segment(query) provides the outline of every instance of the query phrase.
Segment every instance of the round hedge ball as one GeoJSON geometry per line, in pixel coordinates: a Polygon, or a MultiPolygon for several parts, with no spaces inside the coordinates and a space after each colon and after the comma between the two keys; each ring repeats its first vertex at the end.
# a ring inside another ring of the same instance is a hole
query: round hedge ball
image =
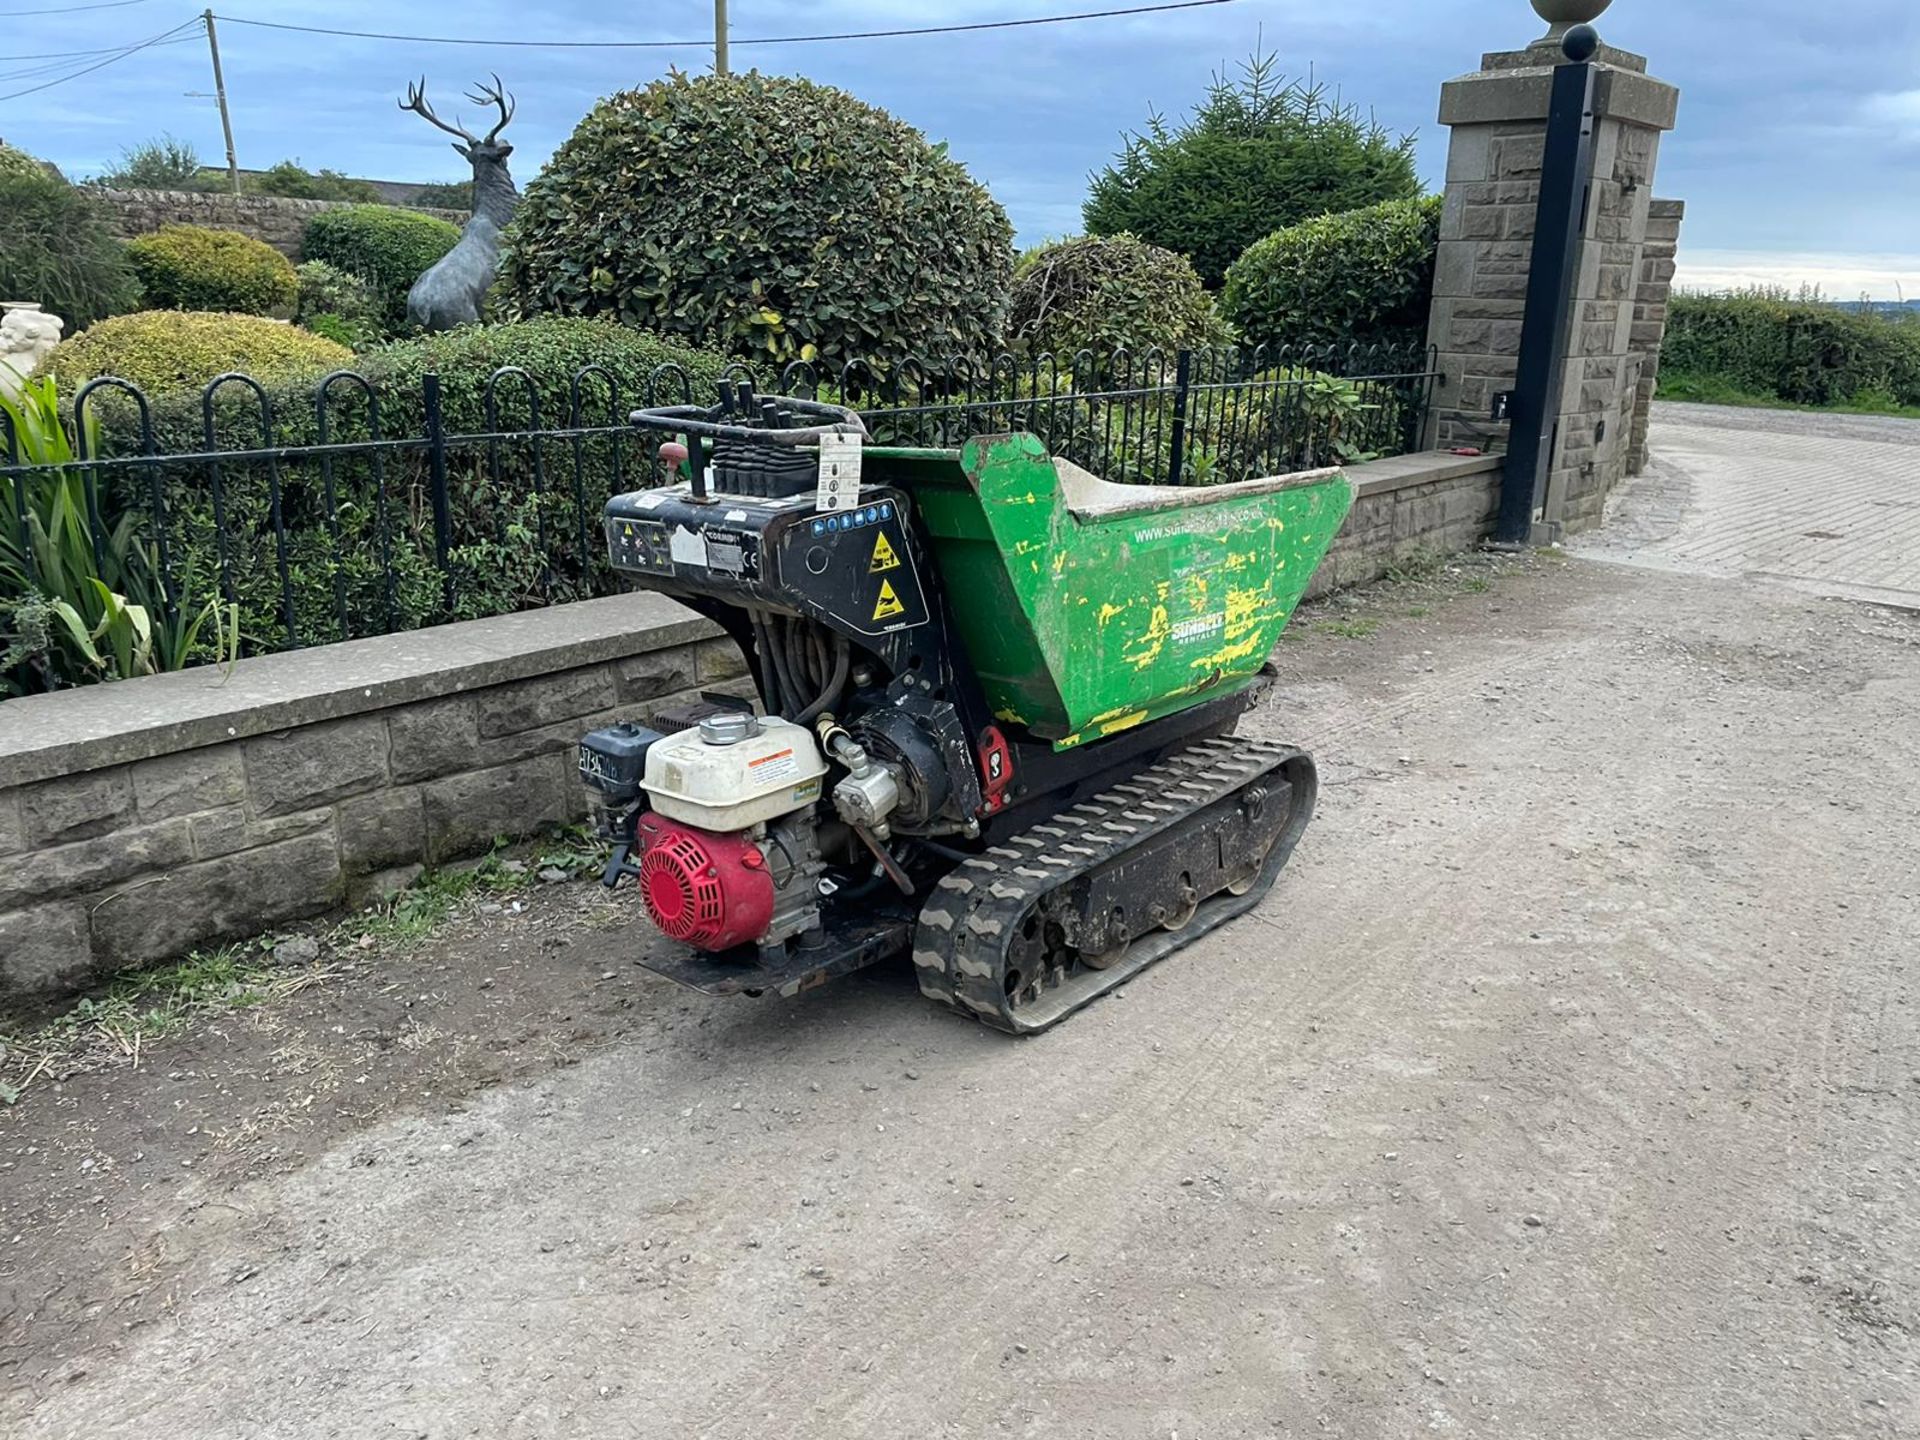
{"type": "Polygon", "coordinates": [[[128,242],[127,252],[150,308],[267,315],[292,310],[299,286],[292,263],[268,244],[239,232],[186,225],[171,225],[128,242]]]}
{"type": "Polygon", "coordinates": [[[521,314],[603,315],[775,365],[793,358],[890,362],[910,356],[981,355],[998,346],[1012,264],[1011,229],[1003,210],[958,162],[912,127],[844,92],[801,79],[754,74],[675,76],[605,99],[590,112],[529,187],[508,232],[503,272],[509,307],[521,314]]]}

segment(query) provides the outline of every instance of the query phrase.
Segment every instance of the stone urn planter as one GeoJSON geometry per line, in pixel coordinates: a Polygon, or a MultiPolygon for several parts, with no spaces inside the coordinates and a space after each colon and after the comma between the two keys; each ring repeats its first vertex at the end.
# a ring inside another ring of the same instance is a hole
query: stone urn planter
{"type": "Polygon", "coordinates": [[[1590,23],[1598,18],[1610,7],[1612,0],[1531,0],[1533,8],[1550,26],[1549,32],[1537,44],[1559,44],[1568,29],[1577,24],[1590,23]]]}

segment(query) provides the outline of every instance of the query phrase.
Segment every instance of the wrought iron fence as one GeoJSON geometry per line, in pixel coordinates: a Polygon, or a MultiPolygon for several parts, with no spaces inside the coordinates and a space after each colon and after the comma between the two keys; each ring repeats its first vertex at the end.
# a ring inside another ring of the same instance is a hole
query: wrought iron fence
{"type": "MultiPolygon", "coordinates": [[[[96,379],[71,398],[72,464],[30,465],[10,422],[0,413],[5,464],[0,466],[0,609],[39,588],[33,537],[37,499],[48,483],[79,483],[94,557],[104,571],[110,547],[131,547],[169,619],[214,600],[238,607],[246,652],[296,648],[613,592],[597,517],[609,495],[664,482],[650,439],[626,423],[631,409],[703,399],[679,366],[661,366],[632,394],[605,368],[590,365],[558,382],[509,365],[485,379],[481,429],[449,430],[440,375],[395,393],[350,370],[331,373],[301,393],[275,392],[247,375],[221,375],[191,401],[154,401],[125,380],[96,379]]],[[[797,362],[770,376],[736,364],[725,378],[858,407],[878,444],[955,447],[971,435],[1026,429],[1060,455],[1110,479],[1131,483],[1208,484],[1405,451],[1416,445],[1437,376],[1433,355],[1351,347],[1341,350],[1180,352],[839,366],[797,362]]]]}

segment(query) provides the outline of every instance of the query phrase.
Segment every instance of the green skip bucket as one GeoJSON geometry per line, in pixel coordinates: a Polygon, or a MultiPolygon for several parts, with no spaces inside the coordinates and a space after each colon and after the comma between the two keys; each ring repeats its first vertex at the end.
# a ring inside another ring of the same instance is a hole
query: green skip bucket
{"type": "Polygon", "coordinates": [[[866,453],[868,481],[901,485],[919,506],[963,642],[997,715],[1066,750],[1244,687],[1257,676],[1352,507],[1352,486],[1338,470],[1320,470],[1211,487],[1113,485],[1053,456],[1030,434],[976,437],[959,452],[874,448],[866,453]]]}

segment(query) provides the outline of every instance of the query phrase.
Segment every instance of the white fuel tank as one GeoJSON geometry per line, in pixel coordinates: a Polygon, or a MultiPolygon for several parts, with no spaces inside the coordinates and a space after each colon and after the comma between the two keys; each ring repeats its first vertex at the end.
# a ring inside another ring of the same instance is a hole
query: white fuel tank
{"type": "Polygon", "coordinates": [[[643,785],[657,814],[713,832],[739,831],[787,815],[818,800],[826,767],[815,735],[809,729],[776,717],[756,718],[742,714],[708,722],[655,743],[647,753],[643,785]]]}

